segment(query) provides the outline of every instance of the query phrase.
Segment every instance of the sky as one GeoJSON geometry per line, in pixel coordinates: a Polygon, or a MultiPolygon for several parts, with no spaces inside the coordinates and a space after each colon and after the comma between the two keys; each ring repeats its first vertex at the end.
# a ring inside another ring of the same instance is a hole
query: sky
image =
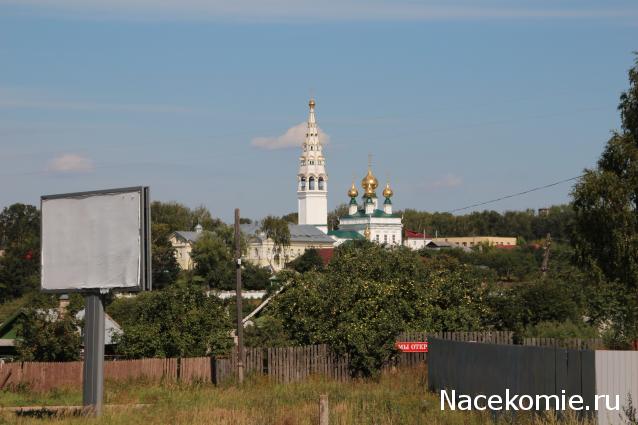
{"type": "MultiPolygon", "coordinates": [[[[235,208],[254,219],[296,211],[296,173],[310,96],[316,99],[317,120],[324,138],[330,208],[347,201],[346,193],[353,179],[360,183],[371,154],[373,170],[382,184],[389,180],[394,190],[394,208],[448,211],[577,176],[594,165],[612,131],[619,128],[618,97],[628,87],[627,70],[633,65],[638,47],[638,3],[633,0],[411,0],[55,0],[0,0],[0,208],[18,202],[37,204],[41,195],[120,187],[149,185],[153,199],[208,207],[213,214],[230,222],[235,208]]],[[[500,211],[543,207],[569,201],[570,182],[482,207],[500,211]]]]}

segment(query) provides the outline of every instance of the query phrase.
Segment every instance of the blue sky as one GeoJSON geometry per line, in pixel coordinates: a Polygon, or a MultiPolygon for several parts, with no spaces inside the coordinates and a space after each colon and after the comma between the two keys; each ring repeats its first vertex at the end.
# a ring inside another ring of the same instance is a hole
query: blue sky
{"type": "MultiPolygon", "coordinates": [[[[234,207],[242,208],[242,215],[253,218],[296,211],[295,177],[299,150],[286,139],[276,139],[306,119],[308,97],[315,94],[318,124],[330,139],[326,149],[330,208],[347,200],[345,194],[354,176],[359,181],[366,171],[368,153],[372,153],[374,173],[384,182],[388,174],[395,190],[394,207],[442,212],[581,174],[582,169],[594,165],[611,130],[619,127],[618,95],[628,87],[626,73],[638,48],[638,4],[634,1],[521,0],[517,1],[311,1],[129,0],[57,0],[54,8],[45,0],[0,0],[0,207],[16,202],[38,203],[39,195],[142,184],[151,186],[153,198],[207,206],[214,215],[230,220],[234,207]],[[267,144],[279,140],[280,149],[266,149],[253,144],[259,138],[267,144]]],[[[570,185],[565,184],[491,205],[496,210],[535,208],[568,201],[570,185]]]]}

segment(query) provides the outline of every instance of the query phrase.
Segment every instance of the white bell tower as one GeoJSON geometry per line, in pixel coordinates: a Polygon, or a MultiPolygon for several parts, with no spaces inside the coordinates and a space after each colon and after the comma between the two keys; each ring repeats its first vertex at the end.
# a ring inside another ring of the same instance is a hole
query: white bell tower
{"type": "Polygon", "coordinates": [[[315,117],[315,102],[313,98],[309,102],[309,115],[306,132],[301,154],[297,179],[298,211],[298,225],[313,225],[327,233],[327,183],[328,177],[325,170],[325,158],[323,154],[323,147],[319,139],[318,130],[315,117]]]}

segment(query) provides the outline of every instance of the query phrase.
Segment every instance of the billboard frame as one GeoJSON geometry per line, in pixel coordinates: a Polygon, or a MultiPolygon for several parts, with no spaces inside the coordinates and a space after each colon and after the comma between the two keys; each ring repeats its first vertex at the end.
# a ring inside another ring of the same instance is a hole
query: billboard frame
{"type": "MultiPolygon", "coordinates": [[[[135,186],[129,187],[57,194],[41,196],[40,203],[40,210],[42,213],[42,205],[44,201],[59,199],[86,198],[94,196],[125,193],[138,192],[140,196],[140,260],[139,285],[135,287],[108,288],[108,291],[119,292],[133,292],[148,291],[152,290],[151,255],[151,220],[150,197],[150,190],[148,186],[135,186]]],[[[61,289],[39,289],[43,293],[53,294],[90,293],[99,293],[104,291],[98,287],[93,288],[61,289]]],[[[41,213],[40,223],[40,269],[42,274],[43,258],[43,244],[44,236],[42,232],[42,215],[41,213]]]]}

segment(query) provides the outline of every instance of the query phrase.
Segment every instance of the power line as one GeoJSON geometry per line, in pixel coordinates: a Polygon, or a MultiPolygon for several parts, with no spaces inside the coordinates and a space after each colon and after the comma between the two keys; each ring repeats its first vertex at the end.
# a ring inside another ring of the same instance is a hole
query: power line
{"type": "Polygon", "coordinates": [[[564,183],[578,179],[585,175],[580,175],[574,177],[562,180],[549,184],[543,186],[537,187],[520,192],[513,194],[508,195],[487,201],[474,204],[470,205],[464,207],[446,211],[447,213],[451,213],[468,209],[492,203],[511,198],[527,194],[536,191],[544,189],[558,185],[564,183]]]}

